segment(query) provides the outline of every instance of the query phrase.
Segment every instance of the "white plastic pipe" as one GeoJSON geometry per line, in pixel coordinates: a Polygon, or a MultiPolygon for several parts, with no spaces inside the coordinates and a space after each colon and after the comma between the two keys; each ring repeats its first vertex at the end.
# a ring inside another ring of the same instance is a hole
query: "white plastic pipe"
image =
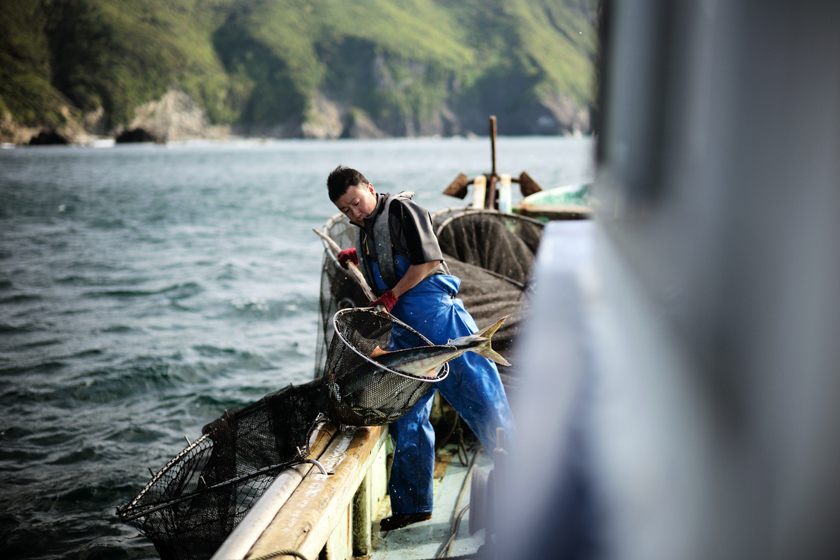
{"type": "Polygon", "coordinates": [[[472,207],[480,209],[484,208],[486,192],[486,178],[484,175],[480,175],[475,178],[474,183],[473,202],[472,207]]]}
{"type": "Polygon", "coordinates": [[[500,174],[499,193],[499,211],[505,213],[510,213],[512,209],[511,177],[510,174],[500,174]]]}

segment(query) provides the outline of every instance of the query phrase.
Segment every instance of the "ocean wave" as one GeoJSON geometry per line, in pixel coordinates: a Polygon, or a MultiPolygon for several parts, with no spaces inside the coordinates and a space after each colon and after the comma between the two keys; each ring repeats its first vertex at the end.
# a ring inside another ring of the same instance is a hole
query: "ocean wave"
{"type": "Polygon", "coordinates": [[[116,324],[118,325],[113,325],[96,330],[95,332],[105,334],[124,334],[134,332],[141,332],[144,330],[140,328],[116,324]]]}
{"type": "MultiPolygon", "coordinates": [[[[43,386],[24,384],[17,384],[0,393],[0,406],[31,408],[33,403],[50,403],[64,409],[72,409],[82,402],[106,403],[131,398],[136,398],[150,392],[165,392],[186,383],[178,368],[174,368],[168,360],[158,359],[99,369],[85,369],[76,372],[74,376],[60,382],[54,381],[43,386]]],[[[0,375],[9,376],[13,375],[31,377],[37,375],[46,378],[58,379],[58,372],[72,372],[69,362],[52,360],[44,363],[21,365],[17,365],[0,370],[0,375]]]]}
{"type": "Polygon", "coordinates": [[[143,276],[122,277],[118,278],[106,276],[96,276],[81,274],[71,274],[71,275],[59,277],[54,280],[56,284],[75,286],[131,286],[143,284],[149,282],[150,278],[143,276]]]}
{"type": "Polygon", "coordinates": [[[225,358],[236,355],[237,351],[231,348],[222,348],[210,345],[196,345],[192,347],[199,355],[207,357],[225,357],[225,358]]]}
{"type": "Polygon", "coordinates": [[[14,376],[22,374],[51,374],[60,371],[68,365],[65,362],[52,359],[36,363],[32,363],[23,365],[17,363],[14,365],[0,369],[0,376],[14,376]]]}
{"type": "Polygon", "coordinates": [[[97,298],[105,297],[120,298],[139,298],[160,295],[164,295],[167,299],[175,301],[189,298],[194,296],[203,292],[204,288],[198,282],[187,282],[185,283],[174,284],[161,289],[151,290],[113,290],[89,291],[84,293],[84,297],[97,298]]]}
{"type": "Polygon", "coordinates": [[[273,320],[313,313],[319,311],[319,302],[317,298],[309,297],[298,297],[282,300],[268,300],[261,298],[234,298],[229,302],[235,316],[249,318],[257,318],[273,320]]]}
{"type": "Polygon", "coordinates": [[[0,305],[14,304],[25,303],[36,301],[40,301],[44,299],[41,295],[29,293],[23,293],[19,294],[16,294],[2,298],[0,298],[0,305]]]}
{"type": "Polygon", "coordinates": [[[153,443],[162,440],[165,433],[148,425],[141,425],[134,423],[125,426],[121,426],[113,429],[103,437],[106,441],[118,443],[130,443],[134,444],[141,443],[153,443]]]}
{"type": "MultiPolygon", "coordinates": [[[[15,445],[9,445],[8,442],[12,441],[16,438],[8,438],[4,436],[0,441],[6,442],[0,449],[0,463],[9,462],[3,466],[3,470],[7,472],[27,469],[23,465],[35,461],[40,462],[48,455],[47,451],[41,448],[30,446],[26,447],[22,447],[15,445]],[[14,464],[22,465],[16,468],[14,464]]],[[[10,431],[7,428],[5,432],[10,431]]]]}
{"type": "Polygon", "coordinates": [[[177,284],[161,291],[169,300],[176,300],[187,299],[203,292],[204,288],[199,284],[195,282],[189,282],[182,284],[177,284]]]}
{"type": "Polygon", "coordinates": [[[230,396],[224,397],[222,393],[195,394],[190,400],[190,404],[198,411],[205,412],[211,412],[214,417],[218,415],[218,411],[222,411],[226,410],[231,411],[251,404],[252,401],[238,397],[230,396]]]}
{"type": "Polygon", "coordinates": [[[93,461],[98,458],[98,454],[95,449],[89,446],[63,454],[52,460],[46,462],[46,464],[55,465],[70,465],[83,462],[93,461]]]}
{"type": "Polygon", "coordinates": [[[15,325],[7,323],[0,322],[0,333],[12,334],[17,333],[26,333],[31,332],[38,329],[34,329],[29,325],[15,325]]]}
{"type": "Polygon", "coordinates": [[[124,229],[129,226],[120,218],[96,218],[88,221],[88,225],[94,228],[107,230],[124,229]]]}
{"type": "Polygon", "coordinates": [[[27,349],[38,348],[57,345],[65,342],[65,340],[57,338],[50,338],[48,339],[38,340],[19,345],[14,349],[27,349]]]}

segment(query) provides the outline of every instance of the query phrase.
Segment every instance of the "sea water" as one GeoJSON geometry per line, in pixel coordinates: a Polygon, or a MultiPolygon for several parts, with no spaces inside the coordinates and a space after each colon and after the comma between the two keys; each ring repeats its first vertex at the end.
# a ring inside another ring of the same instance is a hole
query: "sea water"
{"type": "MultiPolygon", "coordinates": [[[[0,150],[0,556],[4,558],[158,558],[151,543],[115,516],[115,508],[129,501],[159,469],[226,409],[243,406],[288,384],[305,382],[313,377],[322,243],[311,230],[336,213],[326,194],[325,177],[338,163],[358,168],[380,192],[416,191],[415,201],[431,211],[467,203],[441,194],[459,172],[471,177],[490,171],[490,144],[487,138],[353,141],[250,141],[120,146],[111,148],[47,147],[0,150]]],[[[545,188],[590,182],[593,174],[592,141],[587,138],[502,138],[497,141],[497,172],[518,176],[524,169],[545,188]]]]}

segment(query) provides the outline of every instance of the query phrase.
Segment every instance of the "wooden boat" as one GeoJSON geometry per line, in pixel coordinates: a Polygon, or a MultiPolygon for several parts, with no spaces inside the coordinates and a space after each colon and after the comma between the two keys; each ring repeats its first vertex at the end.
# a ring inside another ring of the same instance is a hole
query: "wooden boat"
{"type": "MultiPolygon", "coordinates": [[[[299,465],[282,472],[212,558],[218,560],[257,558],[272,554],[340,560],[362,557],[374,559],[431,558],[442,553],[460,555],[475,552],[484,541],[483,529],[471,536],[461,526],[469,499],[469,474],[492,463],[489,453],[473,451],[471,460],[463,446],[448,444],[437,451],[435,467],[435,507],[432,520],[387,533],[379,533],[379,520],[390,514],[387,488],[389,457],[393,453],[387,427],[341,427],[326,423],[312,437],[309,459],[320,463],[299,465]]],[[[511,315],[503,328],[494,337],[494,348],[503,353],[513,353],[518,330],[528,302],[530,272],[544,224],[531,218],[482,207],[474,202],[470,207],[450,208],[435,213],[432,217],[443,253],[452,273],[462,279],[460,297],[481,328],[500,316],[511,315]]],[[[336,214],[322,227],[322,237],[326,237],[321,280],[321,327],[318,338],[315,372],[323,371],[333,334],[332,316],[341,308],[364,305],[370,299],[335,259],[336,247],[353,247],[355,230],[343,214],[336,214]]],[[[455,431],[454,411],[436,395],[432,421],[442,436],[455,431]]],[[[516,390],[516,370],[500,372],[508,393],[516,390]]],[[[499,179],[494,170],[486,179],[492,186],[499,179]]],[[[464,177],[458,180],[462,188],[473,182],[464,177]]],[[[523,180],[533,190],[536,183],[528,178],[523,180]]]]}
{"type": "MultiPolygon", "coordinates": [[[[418,558],[433,557],[449,537],[453,517],[468,504],[466,452],[455,445],[446,446],[436,455],[435,482],[435,510],[432,520],[380,535],[377,522],[390,513],[387,493],[388,457],[392,452],[387,426],[358,428],[323,425],[312,437],[310,458],[323,465],[323,472],[311,464],[299,465],[281,473],[214,556],[216,560],[260,557],[280,550],[292,551],[307,558],[349,559],[356,557],[418,558]]],[[[482,209],[450,208],[432,215],[441,244],[452,272],[462,278],[461,297],[481,327],[484,319],[510,313],[509,325],[494,336],[494,345],[503,352],[511,352],[529,287],[527,283],[531,265],[543,225],[529,218],[482,209]],[[492,250],[481,247],[481,240],[491,244],[493,239],[505,239],[492,250]],[[450,232],[468,232],[458,240],[450,232]]],[[[319,335],[319,361],[321,365],[332,336],[332,315],[342,307],[365,304],[367,298],[345,270],[338,266],[331,251],[325,251],[322,279],[322,329],[319,335]]],[[[323,231],[341,247],[351,246],[351,227],[345,216],[338,214],[326,222],[323,231]]],[[[449,546],[457,554],[474,552],[483,541],[483,530],[471,538],[463,528],[449,546]]],[[[451,409],[438,398],[433,415],[441,432],[451,431],[454,420],[451,409]]],[[[490,465],[490,456],[486,452],[474,458],[474,468],[490,465]]],[[[502,375],[509,391],[515,389],[515,372],[502,375]]]]}

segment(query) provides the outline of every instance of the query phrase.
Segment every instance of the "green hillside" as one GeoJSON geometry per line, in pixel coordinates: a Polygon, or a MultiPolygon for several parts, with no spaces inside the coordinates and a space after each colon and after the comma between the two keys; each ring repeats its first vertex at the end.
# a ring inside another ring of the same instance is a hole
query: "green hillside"
{"type": "Polygon", "coordinates": [[[4,0],[0,5],[0,26],[11,33],[0,35],[0,112],[7,124],[59,128],[71,121],[112,133],[130,124],[139,105],[160,99],[167,91],[182,91],[205,112],[209,124],[231,125],[237,133],[285,136],[350,136],[354,121],[386,135],[446,134],[485,131],[487,114],[498,114],[502,133],[554,133],[588,126],[588,110],[592,102],[593,64],[596,42],[594,27],[595,0],[177,0],[4,0]]]}

